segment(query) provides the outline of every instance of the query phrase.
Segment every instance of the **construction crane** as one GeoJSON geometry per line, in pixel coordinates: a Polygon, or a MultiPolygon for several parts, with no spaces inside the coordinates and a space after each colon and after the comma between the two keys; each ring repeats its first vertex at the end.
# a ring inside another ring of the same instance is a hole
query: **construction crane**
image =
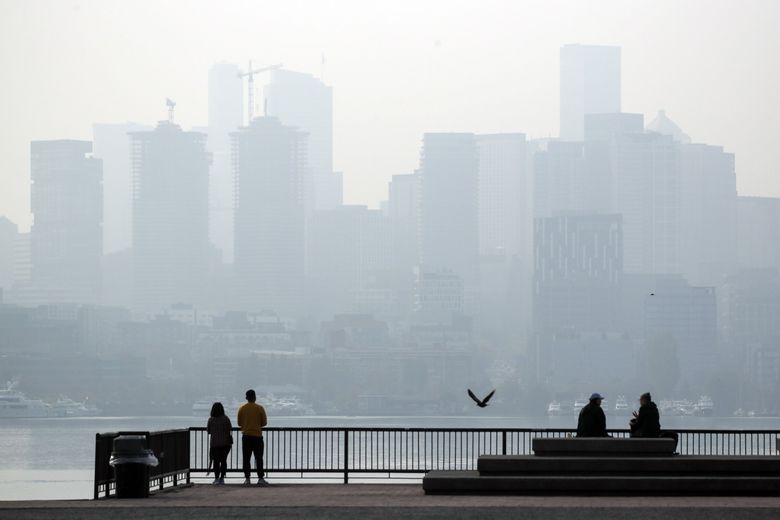
{"type": "Polygon", "coordinates": [[[278,69],[283,67],[282,63],[256,69],[252,69],[252,62],[249,60],[248,70],[245,72],[239,72],[237,77],[241,78],[248,77],[248,119],[247,124],[250,124],[254,116],[254,75],[264,72],[278,69]]]}
{"type": "Polygon", "coordinates": [[[175,101],[171,100],[170,98],[166,98],[166,105],[168,109],[168,122],[172,124],[174,123],[174,109],[176,104],[175,101]]]}

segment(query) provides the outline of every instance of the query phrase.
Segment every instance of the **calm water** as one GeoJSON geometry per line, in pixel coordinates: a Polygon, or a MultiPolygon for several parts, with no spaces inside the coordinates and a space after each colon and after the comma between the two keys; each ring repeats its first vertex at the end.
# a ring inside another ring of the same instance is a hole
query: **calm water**
{"type": "MultiPolygon", "coordinates": [[[[94,453],[95,433],[128,430],[156,430],[205,425],[206,418],[187,417],[124,417],[33,419],[0,419],[0,500],[82,498],[91,498],[93,489],[94,453]]],[[[468,417],[298,417],[270,418],[274,426],[430,427],[567,428],[576,426],[576,417],[517,417],[507,418],[472,416],[468,417]]],[[[662,417],[662,426],[669,429],[682,428],[730,429],[780,429],[780,418],[736,418],[662,417]]],[[[608,416],[608,428],[627,427],[628,418],[608,416]]]]}

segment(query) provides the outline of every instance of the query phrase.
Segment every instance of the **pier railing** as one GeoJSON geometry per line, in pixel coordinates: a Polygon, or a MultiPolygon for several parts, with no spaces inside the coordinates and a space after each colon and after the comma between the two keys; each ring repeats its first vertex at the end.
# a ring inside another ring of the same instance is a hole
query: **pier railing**
{"type": "MultiPolygon", "coordinates": [[[[338,479],[348,484],[351,475],[363,478],[416,478],[431,470],[476,470],[479,455],[532,455],[532,439],[538,437],[563,437],[576,435],[574,429],[484,428],[351,428],[329,427],[272,427],[264,429],[265,447],[265,472],[274,478],[338,479]]],[[[122,432],[97,434],[95,453],[95,498],[109,496],[115,491],[113,471],[109,464],[113,438],[124,434],[144,435],[161,464],[150,469],[150,491],[189,483],[191,475],[204,477],[210,471],[209,438],[203,426],[157,432],[122,432]]],[[[678,453],[685,455],[778,456],[776,445],[780,430],[728,430],[683,429],[674,431],[679,435],[678,453]]],[[[228,476],[242,474],[242,449],[240,431],[233,429],[234,443],[228,458],[228,476]]],[[[628,430],[609,430],[614,437],[629,437],[628,430]]]]}
{"type": "MultiPolygon", "coordinates": [[[[532,439],[536,437],[564,437],[577,434],[574,429],[398,428],[279,427],[264,429],[265,449],[264,463],[265,471],[275,477],[308,478],[339,478],[348,483],[351,474],[361,474],[362,478],[420,475],[432,470],[476,470],[478,456],[485,454],[502,455],[532,455],[532,439]]],[[[687,429],[676,431],[679,437],[678,452],[683,455],[777,456],[776,440],[780,434],[780,430],[721,430],[687,429]]],[[[191,427],[192,453],[190,471],[194,474],[205,474],[209,468],[209,439],[204,427],[191,427]]],[[[228,459],[228,473],[242,473],[241,435],[234,429],[234,444],[228,459]]],[[[629,437],[629,430],[609,430],[613,437],[629,437]]]]}
{"type": "Polygon", "coordinates": [[[107,497],[113,494],[115,489],[115,481],[113,469],[109,464],[110,457],[113,449],[113,440],[117,437],[123,435],[141,435],[146,437],[147,448],[153,451],[158,460],[158,465],[150,467],[149,480],[150,490],[160,490],[168,487],[190,482],[191,451],[190,446],[191,432],[187,429],[170,430],[153,432],[145,431],[127,431],[96,434],[95,457],[94,498],[107,497]]]}

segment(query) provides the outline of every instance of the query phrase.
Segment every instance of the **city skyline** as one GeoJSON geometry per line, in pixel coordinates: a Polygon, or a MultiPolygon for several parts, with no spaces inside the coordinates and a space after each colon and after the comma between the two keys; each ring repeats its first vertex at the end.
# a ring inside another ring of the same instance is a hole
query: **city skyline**
{"type": "Polygon", "coordinates": [[[698,142],[716,143],[737,156],[739,195],[778,196],[780,181],[772,173],[779,152],[767,142],[775,120],[765,114],[778,113],[775,93],[780,77],[768,66],[777,36],[770,29],[780,7],[750,1],[732,13],[727,3],[663,2],[629,9],[616,2],[602,2],[589,13],[575,2],[461,5],[447,9],[448,17],[434,22],[442,4],[428,3],[415,21],[410,19],[411,4],[388,6],[383,20],[357,4],[343,3],[351,12],[351,22],[339,21],[346,33],[374,42],[361,50],[349,46],[349,39],[325,29],[336,15],[314,4],[303,4],[322,21],[302,28],[285,22],[286,9],[264,13],[274,23],[260,37],[249,31],[257,11],[249,4],[229,3],[223,10],[187,8],[177,42],[164,35],[138,45],[145,26],[156,27],[181,4],[169,2],[156,7],[154,16],[147,20],[151,4],[112,4],[40,2],[5,8],[1,62],[8,70],[33,71],[22,80],[7,86],[8,94],[0,106],[14,124],[0,126],[0,151],[5,160],[0,208],[23,231],[30,227],[25,142],[60,138],[89,139],[92,124],[137,121],[150,126],[164,118],[164,97],[177,100],[177,115],[185,128],[206,126],[206,70],[223,59],[244,66],[248,58],[267,64],[283,61],[288,69],[320,76],[334,91],[334,170],[344,172],[345,202],[378,206],[391,175],[407,173],[415,167],[420,139],[425,132],[460,131],[479,133],[524,132],[532,139],[558,134],[558,54],[562,46],[574,42],[621,46],[623,62],[622,109],[650,117],[662,108],[698,142]],[[209,23],[236,15],[235,30],[222,39],[199,42],[195,34],[209,23]],[[739,47],[730,47],[719,37],[731,22],[745,28],[739,47]],[[468,31],[470,15],[495,28],[493,40],[468,31]],[[100,22],[118,14],[127,22],[117,34],[103,32],[100,22]],[[395,47],[389,45],[394,21],[414,22],[395,47]],[[707,24],[692,31],[685,21],[706,4],[707,24]],[[93,76],[94,63],[84,61],[85,50],[94,48],[94,39],[102,42],[95,58],[102,74],[93,76]],[[48,44],[19,33],[16,26],[49,33],[48,44]],[[362,140],[358,128],[374,129],[382,138],[375,143],[362,140]],[[84,23],[96,28],[89,39],[74,30],[84,23]],[[54,94],[41,90],[53,88],[40,74],[57,75],[54,94]],[[152,81],[133,81],[133,74],[151,74],[152,81]],[[676,32],[674,43],[664,43],[664,32],[676,32]],[[739,81],[740,74],[749,74],[753,81],[739,81]],[[390,142],[393,153],[379,144],[390,142]],[[129,28],[137,20],[139,32],[129,28]],[[520,26],[508,25],[512,17],[520,26]],[[403,115],[392,108],[401,105],[403,115]]]}

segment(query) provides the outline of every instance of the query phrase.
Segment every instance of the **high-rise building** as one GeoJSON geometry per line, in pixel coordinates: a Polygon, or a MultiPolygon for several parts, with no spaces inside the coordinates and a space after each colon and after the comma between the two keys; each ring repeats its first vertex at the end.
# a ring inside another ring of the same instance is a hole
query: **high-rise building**
{"type": "Polygon", "coordinates": [[[737,262],[740,268],[750,269],[773,268],[780,270],[780,198],[739,196],[737,200],[737,233],[736,240],[737,262]]]}
{"type": "Polygon", "coordinates": [[[572,329],[580,331],[610,331],[616,329],[615,318],[618,308],[623,267],[622,220],[620,215],[572,215],[535,219],[534,244],[534,284],[533,291],[535,324],[539,332],[552,332],[563,329],[572,329]]]}
{"type": "Polygon", "coordinates": [[[31,208],[34,217],[30,235],[31,242],[32,282],[36,294],[42,301],[53,302],[94,303],[100,298],[102,242],[102,165],[100,160],[90,157],[92,143],[88,141],[57,140],[53,141],[32,141],[31,146],[31,208]]]}
{"type": "Polygon", "coordinates": [[[492,255],[498,252],[510,256],[530,253],[532,218],[532,185],[527,159],[525,134],[516,133],[512,134],[490,134],[478,135],[476,139],[479,155],[478,188],[479,232],[480,253],[492,255]]]}
{"type": "Polygon", "coordinates": [[[563,46],[560,51],[560,138],[570,141],[582,141],[584,136],[584,116],[588,114],[616,113],[621,112],[621,49],[617,47],[573,44],[563,46]]]}
{"type": "Polygon", "coordinates": [[[307,137],[301,130],[282,124],[276,117],[261,117],[253,120],[251,124],[232,134],[234,174],[236,187],[235,224],[235,261],[236,301],[243,310],[255,311],[270,310],[283,317],[297,316],[301,310],[304,268],[304,228],[303,183],[307,154],[307,137]]]}
{"type": "Polygon", "coordinates": [[[134,306],[140,311],[159,312],[176,302],[201,303],[208,281],[210,250],[208,235],[208,190],[209,158],[206,148],[206,134],[183,131],[178,125],[162,120],[153,131],[131,133],[133,185],[133,291],[134,306]]]}
{"type": "Polygon", "coordinates": [[[342,204],[341,174],[333,172],[333,129],[332,88],[313,76],[308,74],[286,70],[272,70],[270,74],[270,80],[264,91],[266,115],[276,117],[286,126],[296,127],[308,135],[308,164],[304,179],[304,209],[307,219],[313,210],[332,209],[342,204]]]}
{"type": "Polygon", "coordinates": [[[680,372],[683,376],[681,385],[695,392],[703,392],[715,373],[718,363],[716,293],[714,287],[698,287],[689,285],[685,279],[679,276],[663,276],[657,278],[655,288],[652,293],[645,296],[644,316],[645,340],[651,342],[657,338],[669,335],[675,340],[680,372]]]}
{"type": "Polygon", "coordinates": [[[130,159],[131,155],[130,132],[150,131],[151,127],[129,122],[116,124],[93,124],[93,156],[102,160],[103,169],[103,254],[110,254],[129,249],[132,244],[132,192],[133,184],[130,159]]]}
{"type": "Polygon", "coordinates": [[[609,213],[612,209],[612,186],[611,163],[608,145],[600,142],[550,142],[545,149],[536,153],[534,157],[534,217],[539,218],[547,218],[559,215],[578,213],[609,213]]]}
{"type": "Polygon", "coordinates": [[[405,270],[409,272],[419,263],[420,176],[416,173],[404,175],[394,175],[389,185],[389,192],[386,211],[390,226],[392,250],[391,251],[393,269],[405,270]]]}
{"type": "Polygon", "coordinates": [[[734,155],[723,151],[723,147],[700,144],[680,144],[680,241],[680,271],[693,286],[716,286],[722,283],[727,276],[735,271],[738,249],[735,245],[737,238],[737,199],[734,155]]]}
{"type": "Polygon", "coordinates": [[[612,154],[612,170],[614,174],[612,185],[614,212],[623,215],[624,255],[623,261],[626,273],[675,274],[681,271],[681,186],[679,146],[668,136],[652,133],[648,134],[622,134],[616,138],[612,154]]]}
{"type": "Polygon", "coordinates": [[[223,259],[228,263],[233,262],[233,181],[230,154],[231,148],[230,134],[243,125],[243,84],[238,75],[240,70],[238,66],[230,63],[217,63],[210,68],[208,79],[208,135],[207,148],[213,157],[209,181],[209,234],[211,243],[221,250],[223,259]]]}
{"type": "MultiPolygon", "coordinates": [[[[338,313],[364,312],[376,309],[359,308],[364,304],[369,307],[381,303],[382,290],[389,288],[382,285],[376,275],[386,272],[390,265],[390,236],[387,217],[380,211],[357,205],[346,205],[336,209],[316,211],[310,225],[310,275],[316,315],[331,316],[338,313]]],[[[385,297],[392,298],[392,294],[385,297]]]]}
{"type": "Polygon", "coordinates": [[[463,279],[467,293],[476,286],[479,266],[478,168],[479,158],[475,135],[468,133],[428,133],[424,135],[420,169],[421,181],[421,197],[420,201],[421,215],[421,263],[426,271],[451,270],[463,279]]]}
{"type": "MultiPolygon", "coordinates": [[[[4,216],[0,216],[0,289],[6,296],[9,292],[14,282],[14,243],[18,236],[18,228],[16,224],[4,216]]],[[[2,298],[0,298],[0,303],[2,303],[2,298]]],[[[0,297],[4,296],[0,293],[0,297]]]]}

